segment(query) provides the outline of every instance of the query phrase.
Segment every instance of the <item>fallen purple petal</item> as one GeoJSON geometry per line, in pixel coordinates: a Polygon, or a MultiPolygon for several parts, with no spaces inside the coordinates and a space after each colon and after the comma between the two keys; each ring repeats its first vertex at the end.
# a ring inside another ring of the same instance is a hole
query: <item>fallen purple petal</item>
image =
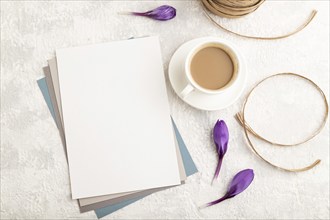
{"type": "Polygon", "coordinates": [[[217,200],[210,202],[203,206],[204,207],[208,207],[219,203],[227,199],[234,197],[239,194],[243,192],[244,190],[248,188],[248,187],[252,182],[254,178],[254,173],[252,169],[245,169],[236,174],[230,184],[226,194],[224,196],[217,200]]]}
{"type": "Polygon", "coordinates": [[[218,164],[214,175],[213,180],[218,178],[220,171],[224,155],[226,154],[228,145],[229,137],[229,133],[228,128],[226,124],[223,120],[218,120],[215,125],[213,131],[213,135],[214,143],[215,143],[218,155],[218,164]]]}
{"type": "Polygon", "coordinates": [[[152,10],[145,12],[132,12],[133,15],[142,16],[148,17],[153,19],[158,20],[164,21],[172,19],[176,16],[176,10],[174,7],[167,5],[163,5],[161,6],[156,8],[152,10]]]}

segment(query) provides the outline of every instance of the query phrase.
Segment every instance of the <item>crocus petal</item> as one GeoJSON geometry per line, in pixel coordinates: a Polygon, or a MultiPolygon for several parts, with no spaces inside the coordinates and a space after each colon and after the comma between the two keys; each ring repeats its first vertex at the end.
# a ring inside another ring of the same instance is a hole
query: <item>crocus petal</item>
{"type": "Polygon", "coordinates": [[[226,124],[223,120],[218,120],[215,125],[213,131],[213,138],[216,145],[218,154],[225,154],[227,150],[227,147],[229,139],[229,132],[228,128],[226,124]]]}
{"type": "Polygon", "coordinates": [[[152,10],[145,12],[132,12],[133,15],[143,16],[148,17],[153,19],[158,20],[164,21],[172,19],[176,16],[176,10],[174,7],[167,5],[163,5],[161,6],[156,8],[152,10]]]}
{"type": "Polygon", "coordinates": [[[248,187],[252,182],[254,178],[254,173],[252,169],[245,169],[236,174],[230,184],[226,194],[224,196],[217,200],[210,202],[203,206],[201,207],[206,207],[214,205],[219,203],[227,199],[229,199],[241,193],[246,189],[248,188],[248,187]]]}
{"type": "Polygon", "coordinates": [[[214,142],[216,146],[219,160],[218,163],[214,176],[213,180],[217,178],[219,175],[223,158],[225,154],[227,151],[229,137],[229,133],[228,128],[226,124],[223,120],[218,120],[215,125],[213,131],[213,136],[214,142]]]}
{"type": "Polygon", "coordinates": [[[245,169],[236,174],[231,182],[228,190],[226,195],[229,197],[233,197],[242,192],[250,185],[254,178],[254,173],[252,169],[245,169]]]}

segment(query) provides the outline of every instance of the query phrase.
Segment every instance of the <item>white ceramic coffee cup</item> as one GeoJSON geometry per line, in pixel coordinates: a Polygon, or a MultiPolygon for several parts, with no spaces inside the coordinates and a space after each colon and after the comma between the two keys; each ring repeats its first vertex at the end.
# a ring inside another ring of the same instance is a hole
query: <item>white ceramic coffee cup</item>
{"type": "Polygon", "coordinates": [[[184,99],[192,92],[197,89],[198,91],[208,95],[214,95],[222,93],[232,87],[237,80],[240,74],[241,69],[240,65],[241,61],[240,62],[240,57],[237,50],[234,45],[229,42],[224,41],[213,41],[203,42],[199,44],[192,48],[186,57],[184,65],[184,71],[185,77],[187,81],[187,84],[180,93],[180,97],[184,99]],[[234,70],[233,75],[230,81],[224,86],[216,90],[207,89],[201,86],[193,79],[190,68],[192,59],[197,52],[206,47],[217,47],[225,51],[230,57],[232,61],[234,66],[234,70]]]}

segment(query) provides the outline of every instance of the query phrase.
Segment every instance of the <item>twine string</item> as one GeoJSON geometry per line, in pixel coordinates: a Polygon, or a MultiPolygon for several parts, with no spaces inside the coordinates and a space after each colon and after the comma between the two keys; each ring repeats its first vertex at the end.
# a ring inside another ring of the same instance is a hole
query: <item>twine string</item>
{"type": "Polygon", "coordinates": [[[260,158],[270,165],[277,168],[285,171],[294,172],[300,172],[305,171],[311,169],[320,163],[322,161],[319,159],[315,160],[314,162],[309,165],[305,167],[299,168],[287,168],[277,165],[263,157],[257,150],[252,142],[248,133],[252,134],[256,137],[266,142],[276,146],[295,146],[300,145],[307,142],[312,139],[321,132],[325,125],[328,117],[329,109],[328,103],[325,95],[321,88],[318,85],[308,78],[298,74],[292,73],[279,73],[265,78],[258,83],[251,89],[246,98],[243,105],[242,111],[236,114],[236,117],[240,123],[244,130],[245,136],[250,147],[255,154],[260,158]],[[320,125],[317,130],[306,138],[296,143],[286,144],[274,142],[267,139],[263,137],[251,128],[248,124],[245,119],[245,112],[246,106],[250,98],[253,91],[261,84],[265,81],[271,78],[276,77],[282,76],[286,76],[288,75],[300,78],[310,83],[317,89],[322,96],[324,103],[325,107],[325,111],[322,123],[320,125]]]}
{"type": "MultiPolygon", "coordinates": [[[[240,17],[248,14],[256,10],[261,4],[259,5],[251,11],[247,12],[246,14],[238,15],[230,15],[230,14],[227,16],[222,13],[224,12],[219,12],[215,5],[215,3],[210,3],[213,1],[211,0],[202,0],[203,4],[203,11],[206,17],[215,25],[223,30],[235,35],[238,36],[250,39],[265,40],[276,40],[286,38],[291,36],[301,31],[309,25],[316,15],[318,11],[314,10],[312,11],[310,16],[309,17],[301,26],[294,30],[286,34],[272,37],[272,36],[268,37],[252,36],[238,33],[231,30],[223,26],[213,19],[209,13],[207,12],[206,8],[216,15],[233,18],[238,17],[240,17]]],[[[236,1],[232,1],[227,0],[227,1],[232,3],[236,1]]],[[[239,1],[235,0],[238,2],[242,2],[243,1],[239,1]]],[[[262,0],[261,3],[263,2],[262,0]]]]}

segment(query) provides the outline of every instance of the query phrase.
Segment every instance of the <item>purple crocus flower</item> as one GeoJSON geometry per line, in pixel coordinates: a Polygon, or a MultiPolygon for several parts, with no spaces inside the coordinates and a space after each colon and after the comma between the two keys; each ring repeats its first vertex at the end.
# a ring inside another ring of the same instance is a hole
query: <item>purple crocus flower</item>
{"type": "Polygon", "coordinates": [[[176,15],[176,10],[174,7],[167,5],[163,5],[161,6],[156,8],[152,10],[145,12],[131,12],[131,14],[139,16],[143,16],[148,17],[153,19],[158,20],[164,21],[169,20],[175,17],[176,15]]]}
{"type": "Polygon", "coordinates": [[[226,154],[228,145],[229,137],[229,133],[228,128],[226,124],[223,120],[218,120],[215,125],[213,131],[213,137],[216,148],[218,155],[218,164],[214,175],[213,180],[217,178],[220,172],[221,167],[224,155],[226,154]]]}
{"type": "Polygon", "coordinates": [[[249,187],[248,186],[252,183],[252,182],[254,178],[254,173],[252,169],[245,169],[236,174],[231,182],[227,191],[225,195],[221,198],[217,200],[210,202],[203,206],[204,207],[208,207],[219,203],[225,200],[233,197],[239,194],[249,187]]]}

